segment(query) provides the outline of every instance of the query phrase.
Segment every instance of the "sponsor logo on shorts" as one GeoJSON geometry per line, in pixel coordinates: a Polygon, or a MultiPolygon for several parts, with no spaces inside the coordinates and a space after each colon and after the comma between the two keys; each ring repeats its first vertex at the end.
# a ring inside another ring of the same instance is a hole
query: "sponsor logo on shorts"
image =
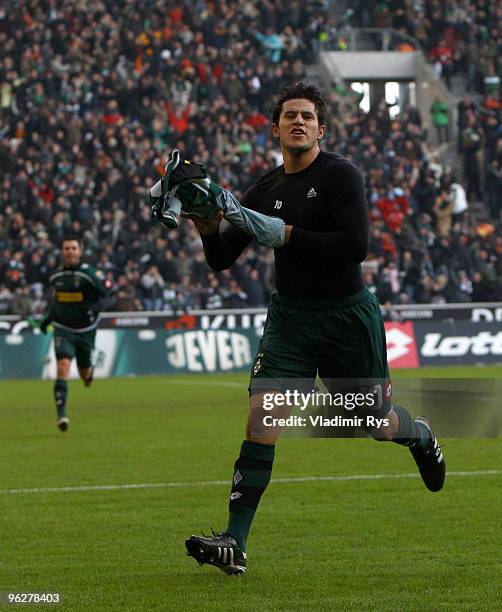
{"type": "Polygon", "coordinates": [[[237,470],[234,475],[233,479],[234,485],[237,485],[243,478],[239,470],[237,470]]]}
{"type": "Polygon", "coordinates": [[[392,384],[391,380],[387,380],[385,384],[385,399],[388,401],[390,401],[392,397],[392,384]]]}
{"type": "Polygon", "coordinates": [[[262,363],[261,359],[264,355],[263,353],[259,353],[256,357],[253,368],[253,374],[256,375],[259,373],[262,368],[262,363]]]}

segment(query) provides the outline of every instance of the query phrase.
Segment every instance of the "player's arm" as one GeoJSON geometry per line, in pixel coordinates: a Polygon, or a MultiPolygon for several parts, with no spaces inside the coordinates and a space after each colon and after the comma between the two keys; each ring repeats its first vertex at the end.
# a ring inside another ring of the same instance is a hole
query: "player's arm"
{"type": "Polygon", "coordinates": [[[286,226],[287,248],[310,257],[317,258],[325,265],[336,264],[340,262],[361,263],[367,255],[369,239],[369,212],[362,175],[356,166],[348,162],[335,164],[326,174],[326,179],[329,183],[329,193],[332,218],[341,229],[335,231],[315,232],[295,226],[286,226]]]}
{"type": "Polygon", "coordinates": [[[252,242],[252,237],[236,227],[232,225],[226,226],[222,232],[220,229],[220,224],[224,214],[220,210],[213,219],[192,219],[200,232],[207,263],[216,271],[220,271],[231,267],[243,251],[252,242]]]}
{"type": "Polygon", "coordinates": [[[37,322],[36,326],[45,334],[49,326],[53,319],[53,312],[55,300],[55,291],[53,287],[50,287],[47,301],[48,303],[47,310],[40,320],[37,322]]]}
{"type": "Polygon", "coordinates": [[[111,303],[110,299],[112,292],[113,284],[105,275],[101,270],[86,265],[85,270],[85,274],[87,279],[86,300],[91,310],[96,316],[101,311],[110,309],[111,303]]]}
{"type": "MultiPolygon", "coordinates": [[[[220,210],[213,218],[207,219],[193,220],[200,232],[207,262],[214,270],[219,271],[229,268],[253,240],[253,236],[236,226],[229,224],[221,231],[220,225],[223,218],[223,214],[220,210]]],[[[254,213],[259,204],[259,196],[255,187],[251,186],[246,192],[242,199],[242,205],[247,210],[254,213]]]]}

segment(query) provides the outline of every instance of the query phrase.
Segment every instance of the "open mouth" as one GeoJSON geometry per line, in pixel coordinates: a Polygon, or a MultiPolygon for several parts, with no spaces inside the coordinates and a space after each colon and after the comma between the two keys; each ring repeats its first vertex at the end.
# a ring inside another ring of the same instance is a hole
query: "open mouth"
{"type": "Polygon", "coordinates": [[[295,129],[290,132],[292,134],[290,135],[301,136],[306,136],[305,131],[304,131],[300,129],[295,129]]]}

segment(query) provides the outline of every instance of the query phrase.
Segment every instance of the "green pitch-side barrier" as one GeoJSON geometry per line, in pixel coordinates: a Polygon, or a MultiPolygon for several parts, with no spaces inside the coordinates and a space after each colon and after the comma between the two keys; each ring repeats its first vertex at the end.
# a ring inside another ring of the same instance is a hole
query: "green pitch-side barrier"
{"type": "MultiPolygon", "coordinates": [[[[105,377],[185,373],[248,372],[258,345],[259,338],[253,329],[228,329],[208,330],[196,329],[187,331],[154,329],[130,329],[124,330],[98,329],[94,359],[96,377],[105,377]]],[[[0,379],[54,378],[56,369],[52,334],[45,335],[28,331],[21,334],[0,334],[0,379]]],[[[73,362],[72,376],[77,376],[76,366],[73,362]]]]}

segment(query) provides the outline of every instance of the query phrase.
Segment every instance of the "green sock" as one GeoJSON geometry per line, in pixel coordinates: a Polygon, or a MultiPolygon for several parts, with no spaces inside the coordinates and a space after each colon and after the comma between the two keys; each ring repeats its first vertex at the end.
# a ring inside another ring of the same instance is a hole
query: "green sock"
{"type": "Polygon", "coordinates": [[[419,448],[424,449],[428,446],[431,439],[430,432],[421,422],[415,423],[417,430],[417,435],[416,444],[419,448]]]}
{"type": "Polygon", "coordinates": [[[66,404],[68,392],[68,385],[66,380],[62,379],[56,379],[54,386],[54,396],[57,410],[58,418],[66,416],[66,404]]]}
{"type": "Polygon", "coordinates": [[[234,537],[243,551],[245,551],[247,537],[257,508],[261,497],[271,478],[272,468],[274,457],[275,446],[261,444],[249,441],[244,441],[241,447],[240,455],[235,464],[229,507],[229,522],[226,531],[234,537]]]}
{"type": "Polygon", "coordinates": [[[417,447],[425,449],[429,443],[431,439],[429,430],[425,426],[420,423],[418,423],[413,419],[405,408],[394,405],[393,408],[394,412],[398,415],[399,421],[398,431],[393,441],[398,444],[410,447],[417,447]]]}

